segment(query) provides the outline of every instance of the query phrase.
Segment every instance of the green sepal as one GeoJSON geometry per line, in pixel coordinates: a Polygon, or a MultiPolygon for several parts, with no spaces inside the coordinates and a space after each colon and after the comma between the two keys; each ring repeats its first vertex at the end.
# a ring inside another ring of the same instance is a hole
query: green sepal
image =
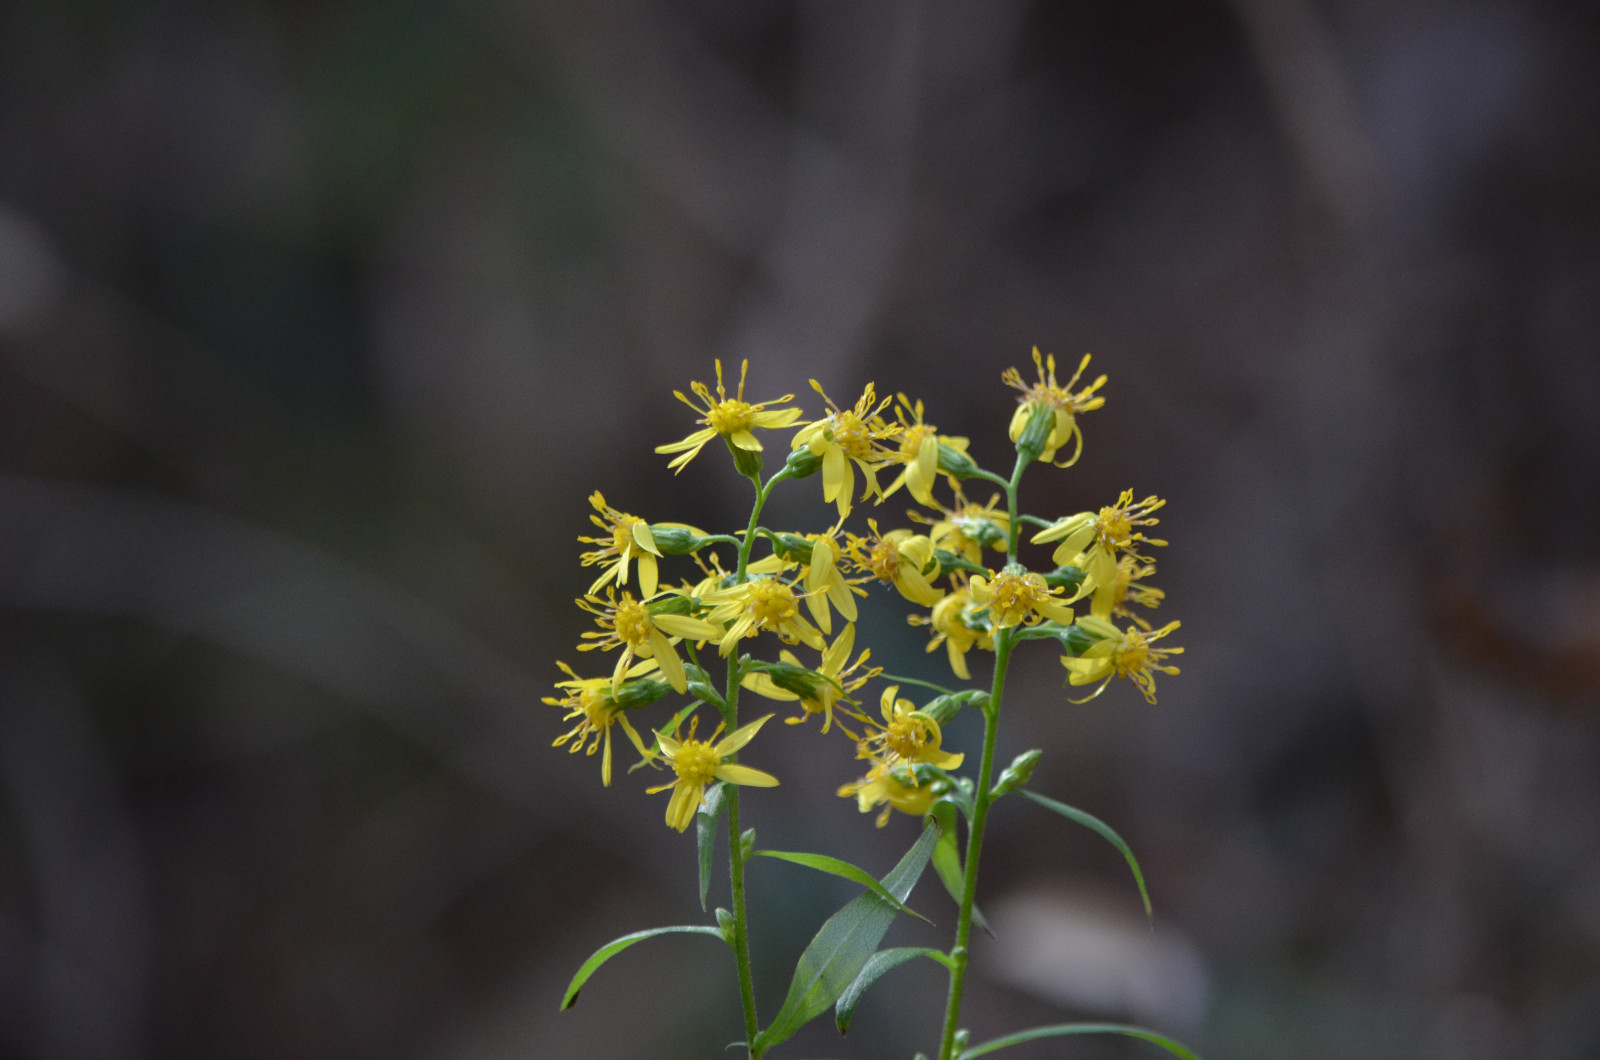
{"type": "Polygon", "coordinates": [[[897,912],[904,913],[929,924],[933,922],[905,905],[886,890],[882,884],[868,872],[843,860],[824,855],[799,852],[789,852],[770,850],[751,851],[751,856],[762,856],[786,861],[849,880],[866,887],[871,892],[893,905],[897,912]]]}
{"type": "Polygon", "coordinates": [[[1075,589],[1079,587],[1085,578],[1085,573],[1081,568],[1070,565],[1058,566],[1055,570],[1042,575],[1048,585],[1052,588],[1062,588],[1075,589]]]}
{"type": "Polygon", "coordinates": [[[699,895],[703,912],[706,907],[716,839],[720,830],[718,826],[725,807],[726,787],[722,781],[715,781],[707,787],[696,816],[699,880],[699,895]]]}
{"type": "Polygon", "coordinates": [[[755,481],[758,488],[760,487],[759,477],[763,468],[762,452],[743,449],[733,444],[732,440],[726,435],[720,435],[733,458],[736,469],[741,476],[755,481]]]}
{"type": "Polygon", "coordinates": [[[650,529],[651,535],[657,547],[664,555],[681,555],[695,552],[710,540],[685,527],[651,524],[650,529]]]}
{"type": "Polygon", "coordinates": [[[682,615],[691,613],[694,609],[695,603],[693,598],[677,593],[667,593],[652,599],[646,605],[646,609],[651,615],[674,614],[682,615]]]}
{"type": "Polygon", "coordinates": [[[849,1025],[861,996],[881,976],[896,967],[918,957],[927,957],[954,971],[954,963],[943,951],[921,947],[906,947],[878,951],[871,956],[857,976],[840,996],[835,1007],[835,1022],[841,1035],[847,1034],[849,1025]]]}
{"type": "Polygon", "coordinates": [[[1003,1048],[1045,1038],[1082,1034],[1118,1034],[1150,1042],[1185,1060],[1200,1060],[1199,1056],[1176,1041],[1141,1027],[1117,1024],[1076,1023],[1054,1025],[1035,1028],[992,1040],[959,1053],[958,1060],[969,1060],[1003,1048]]]}
{"type": "MultiPolygon", "coordinates": [[[[793,1035],[799,1028],[833,1005],[859,974],[894,919],[897,910],[871,890],[852,900],[825,922],[800,957],[783,1006],[771,1024],[751,1043],[754,1051],[762,1053],[793,1035]]],[[[937,824],[927,822],[920,838],[880,882],[894,900],[903,904],[923,871],[939,835],[937,824]]]]}
{"type": "Polygon", "coordinates": [[[689,693],[710,704],[720,712],[724,709],[725,704],[721,694],[711,682],[705,671],[695,664],[685,662],[684,669],[689,693]]]}
{"type": "Polygon", "coordinates": [[[560,1007],[563,1011],[574,1004],[583,985],[602,964],[616,954],[638,942],[656,936],[669,933],[703,934],[723,939],[723,931],[718,928],[702,925],[683,925],[644,930],[620,937],[605,945],[584,962],[571,981],[560,1007]]]}
{"type": "Polygon", "coordinates": [[[812,453],[808,447],[802,446],[789,452],[784,469],[788,472],[790,478],[799,479],[807,477],[818,471],[822,464],[822,456],[812,453]]]}
{"type": "Polygon", "coordinates": [[[1152,907],[1141,868],[1127,843],[1107,824],[1091,814],[1055,800],[1024,789],[1018,789],[1019,793],[1038,804],[1090,829],[1103,837],[1121,853],[1133,874],[1141,896],[1147,917],[1153,917],[1152,907]]]}
{"type": "Polygon", "coordinates": [[[1020,457],[1030,462],[1038,459],[1044,450],[1055,424],[1055,410],[1049,405],[1041,404],[1035,408],[1015,443],[1015,448],[1020,457]]]}
{"type": "Polygon", "coordinates": [[[790,533],[772,533],[768,535],[775,553],[784,559],[801,563],[810,563],[814,542],[803,536],[790,533]]]}
{"type": "Polygon", "coordinates": [[[630,710],[649,705],[655,702],[672,690],[671,685],[664,680],[652,677],[640,677],[627,682],[620,688],[620,693],[609,698],[621,709],[630,710]]]}
{"type": "Polygon", "coordinates": [[[966,453],[939,441],[937,471],[963,479],[973,477],[982,473],[978,466],[966,453]]]}
{"type": "Polygon", "coordinates": [[[933,555],[939,562],[943,571],[957,570],[972,574],[990,577],[992,572],[987,568],[981,565],[972,563],[960,554],[943,548],[936,548],[933,555]]]}

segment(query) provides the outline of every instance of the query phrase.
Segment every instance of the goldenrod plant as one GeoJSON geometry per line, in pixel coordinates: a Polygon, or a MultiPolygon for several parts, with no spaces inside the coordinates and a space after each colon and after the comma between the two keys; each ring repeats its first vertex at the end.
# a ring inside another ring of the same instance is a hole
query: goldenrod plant
{"type": "Polygon", "coordinates": [[[676,473],[719,438],[755,494],[746,528],[727,534],[631,515],[593,493],[595,535],[580,562],[603,569],[577,604],[596,618],[577,650],[606,653],[590,678],[559,662],[567,678],[545,702],[564,710],[569,729],[554,744],[600,756],[601,784],[614,782],[612,728],[618,725],[642,767],[665,779],[644,791],[666,793],[665,824],[683,833],[695,825],[702,910],[706,903],[717,835],[726,827],[732,909],[716,909],[714,922],[643,930],[615,939],[582,964],[561,1003],[568,1008],[600,964],[639,941],[664,933],[704,934],[725,943],[736,965],[744,1022],[741,1050],[758,1060],[831,1007],[843,1034],[865,989],[900,963],[930,959],[948,970],[947,1005],[937,1044],[937,1060],[969,1060],[1028,1040],[1089,1033],[1125,1034],[1194,1060],[1188,1048],[1151,1030],[1118,1024],[1076,1023],[1033,1028],[974,1046],[960,1024],[985,829],[994,804],[1012,793],[1100,834],[1124,856],[1149,914],[1142,871],[1126,843],[1100,819],[1027,788],[1041,752],[1029,751],[998,772],[994,757],[1011,654],[1027,641],[1059,653],[1067,687],[1093,687],[1082,703],[1122,677],[1154,704],[1157,674],[1176,674],[1175,620],[1155,630],[1142,613],[1163,603],[1150,550],[1167,543],[1147,535],[1164,501],[1125,492],[1109,506],[1047,519],[1020,511],[1018,493],[1023,474],[1037,464],[1070,467],[1084,452],[1081,416],[1104,405],[1104,375],[1080,387],[1089,356],[1065,384],[1057,383],[1055,359],[1033,351],[1036,383],[1010,368],[1001,380],[1022,392],[1008,432],[1017,456],[1009,478],[982,468],[968,455],[966,438],[941,433],[911,397],[880,398],[871,383],[851,406],[837,406],[814,380],[826,410],[793,434],[782,466],[763,479],[768,444],[757,434],[789,428],[804,418],[791,395],[751,404],[744,399],[746,363],[730,398],[718,362],[715,396],[703,382],[691,384],[700,429],[658,449],[676,473]],[[790,725],[816,722],[816,738],[830,744],[848,781],[838,791],[883,826],[894,811],[923,818],[921,836],[883,879],[828,854],[756,849],[754,831],[742,828],[741,788],[779,788],[780,778],[740,760],[747,752],[757,762],[763,728],[774,715],[747,708],[750,697],[786,705],[790,725]],[[752,984],[745,867],[756,856],[780,859],[852,881],[865,890],[825,922],[799,958],[788,994],[763,1024],[752,984]],[[858,640],[856,598],[875,586],[897,593],[913,606],[909,622],[930,629],[929,652],[943,647],[955,680],[970,683],[970,653],[993,653],[988,690],[949,688],[884,674],[858,640]],[[959,908],[950,948],[878,948],[895,917],[929,863],[959,908]],[[824,533],[795,533],[762,525],[762,512],[774,488],[820,474],[822,504],[833,506],[839,520],[824,533]],[[909,513],[909,526],[886,529],[867,517],[863,534],[844,527],[861,501],[880,504],[901,488],[928,511],[909,513]],[[982,753],[976,765],[944,746],[947,729],[981,719],[982,753]],[[1020,561],[1023,538],[1051,549],[1049,569],[1031,570],[1020,561]],[[968,484],[996,491],[982,504],[967,499],[968,484]],[[664,570],[676,562],[689,577],[669,583],[664,570]]]}

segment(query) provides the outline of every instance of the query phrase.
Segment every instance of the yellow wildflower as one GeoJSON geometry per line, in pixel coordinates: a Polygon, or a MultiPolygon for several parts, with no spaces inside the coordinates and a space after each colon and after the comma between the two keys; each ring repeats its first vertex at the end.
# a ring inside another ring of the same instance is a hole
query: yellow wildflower
{"type": "Polygon", "coordinates": [[[1086,574],[1073,601],[1095,591],[1098,598],[1092,606],[1108,612],[1106,601],[1115,591],[1118,558],[1124,554],[1142,562],[1149,559],[1138,552],[1144,545],[1165,546],[1167,541],[1147,537],[1139,527],[1158,525],[1159,519],[1149,517],[1166,502],[1153,495],[1134,503],[1132,490],[1124,490],[1115,505],[1101,508],[1097,513],[1083,512],[1058,521],[1032,538],[1035,543],[1060,542],[1052,556],[1055,563],[1076,565],[1086,574]]]}
{"type": "Polygon", "coordinates": [[[719,633],[719,653],[726,658],[740,638],[755,635],[763,630],[774,632],[787,643],[803,642],[821,651],[825,645],[822,634],[800,615],[798,599],[791,585],[773,577],[759,576],[742,583],[708,592],[700,599],[711,608],[706,620],[726,629],[719,633]]]}
{"type": "Polygon", "coordinates": [[[933,606],[944,594],[944,590],[934,587],[925,571],[931,568],[931,577],[938,578],[942,568],[935,557],[933,542],[926,535],[915,535],[908,529],[897,529],[881,535],[875,520],[868,519],[872,536],[866,539],[853,534],[847,535],[846,552],[857,568],[895,586],[905,597],[922,606],[933,606]]]}
{"type": "Polygon", "coordinates": [[[715,401],[706,385],[697,381],[691,384],[691,389],[704,405],[704,409],[676,390],[675,397],[704,415],[699,421],[707,426],[680,441],[656,447],[656,453],[682,453],[669,463],[669,467],[679,472],[710,441],[720,435],[732,446],[751,452],[760,452],[764,447],[751,432],[752,428],[775,429],[789,426],[802,415],[800,408],[768,409],[767,406],[792,400],[792,394],[768,401],[751,404],[744,401],[743,393],[749,360],[743,362],[736,397],[728,398],[723,384],[721,364],[719,359],[716,363],[717,393],[715,401]]]}
{"type": "Polygon", "coordinates": [[[1156,608],[1164,599],[1164,590],[1144,584],[1140,579],[1154,575],[1155,566],[1125,555],[1118,560],[1114,585],[1109,593],[1096,593],[1090,612],[1096,617],[1109,620],[1113,615],[1125,617],[1147,631],[1151,628],[1148,621],[1130,611],[1126,603],[1132,602],[1147,608],[1156,608]]]}
{"type": "Polygon", "coordinates": [[[1152,643],[1179,628],[1177,620],[1152,633],[1135,628],[1120,630],[1109,622],[1091,615],[1078,620],[1079,627],[1101,638],[1077,657],[1063,656],[1060,661],[1069,672],[1069,683],[1077,687],[1099,681],[1101,685],[1085,699],[1096,697],[1115,676],[1131,679],[1149,703],[1156,703],[1154,671],[1177,675],[1179,668],[1165,663],[1166,657],[1184,652],[1182,647],[1155,647],[1152,643]]]}
{"type": "Polygon", "coordinates": [[[591,595],[577,601],[579,606],[595,615],[602,632],[591,631],[581,634],[582,638],[592,642],[579,645],[579,650],[605,650],[619,646],[624,649],[615,667],[612,680],[612,695],[618,694],[626,672],[635,658],[653,658],[675,692],[684,693],[687,687],[685,670],[673,646],[673,638],[687,637],[701,641],[719,638],[722,630],[701,619],[679,614],[655,614],[625,591],[619,602],[613,588],[608,588],[605,602],[591,595]]]}
{"type": "Polygon", "coordinates": [[[900,424],[888,424],[879,415],[890,399],[877,400],[873,385],[869,382],[853,408],[840,410],[814,378],[810,384],[826,401],[830,409],[828,415],[801,428],[792,440],[792,449],[806,447],[813,455],[821,457],[824,501],[835,501],[841,520],[851,511],[853,487],[852,461],[860,468],[866,480],[862,499],[880,492],[875,477],[876,469],[888,462],[892,452],[881,444],[896,437],[901,431],[900,424]]]}
{"type": "Polygon", "coordinates": [[[931,618],[912,615],[907,620],[914,625],[931,625],[935,632],[926,649],[930,653],[942,643],[946,647],[952,671],[962,680],[970,680],[971,676],[964,655],[975,647],[993,651],[992,626],[987,610],[975,604],[967,586],[959,585],[932,606],[931,618]]]}
{"type": "Polygon", "coordinates": [[[726,760],[745,746],[772,715],[768,715],[739,729],[713,744],[722,729],[720,722],[708,741],[693,738],[698,718],[691,723],[690,735],[681,741],[656,731],[663,758],[667,760],[677,775],[674,781],[648,789],[646,793],[653,794],[670,788],[674,789],[666,811],[665,823],[681,832],[686,830],[702,800],[706,786],[715,780],[742,785],[764,787],[775,786],[780,782],[772,775],[726,760]]]}
{"type": "Polygon", "coordinates": [[[1105,402],[1105,396],[1095,392],[1108,381],[1105,375],[1098,376],[1091,385],[1076,393],[1071,392],[1091,360],[1090,355],[1085,354],[1077,370],[1065,385],[1057,385],[1055,357],[1051,354],[1043,364],[1039,350],[1035,346],[1032,355],[1040,380],[1032,386],[1025,385],[1018,370],[1010,367],[1002,374],[1002,382],[1024,392],[1009,428],[1009,437],[1014,443],[1018,440],[1035,412],[1045,408],[1053,411],[1054,423],[1038,459],[1051,463],[1057,450],[1072,442],[1075,446],[1072,457],[1056,466],[1071,466],[1081,455],[1083,444],[1081,429],[1076,422],[1076,414],[1100,408],[1105,402]]]}
{"type": "Polygon", "coordinates": [[[1061,589],[1049,587],[1042,575],[1034,572],[1017,572],[1010,569],[999,572],[990,579],[975,575],[970,582],[970,596],[975,604],[987,607],[995,628],[1007,628],[1025,623],[1031,625],[1045,618],[1066,625],[1073,621],[1073,611],[1058,599],[1061,589]]]}
{"type": "Polygon", "coordinates": [[[937,477],[939,458],[939,447],[941,443],[964,454],[969,444],[967,438],[938,435],[936,426],[923,422],[923,403],[919,400],[913,404],[904,394],[898,394],[896,411],[900,426],[900,445],[898,451],[889,454],[890,461],[905,464],[905,468],[880,497],[887,498],[904,485],[917,501],[928,506],[936,506],[930,490],[937,477]]]}
{"type": "MultiPolygon", "coordinates": [[[[1009,514],[998,507],[1000,495],[995,493],[985,505],[968,502],[958,487],[955,508],[940,508],[943,518],[932,521],[929,536],[936,547],[959,555],[975,565],[983,565],[983,545],[1004,552],[1008,543],[1009,514]]],[[[913,510],[907,514],[914,521],[928,523],[930,519],[913,510]]]]}
{"type": "MultiPolygon", "coordinates": [[[[611,696],[612,679],[608,677],[598,678],[580,678],[565,662],[557,661],[558,665],[571,679],[555,683],[556,687],[567,692],[562,698],[544,697],[543,703],[566,708],[568,712],[562,720],[576,722],[573,728],[556,739],[552,745],[559,747],[571,740],[570,752],[576,753],[583,747],[590,756],[603,747],[601,771],[603,785],[610,786],[612,773],[611,725],[619,722],[626,735],[643,757],[651,757],[639,735],[627,719],[625,712],[611,696]]],[[[624,675],[624,680],[632,680],[657,669],[655,660],[647,659],[628,669],[624,675]]]]}
{"type": "Polygon", "coordinates": [[[604,534],[600,537],[578,537],[579,542],[603,546],[581,555],[581,566],[589,566],[603,563],[607,566],[587,591],[587,595],[594,595],[609,580],[614,578],[618,589],[626,586],[630,560],[637,557],[639,583],[643,597],[653,596],[657,590],[658,577],[657,558],[662,554],[655,542],[647,521],[609,506],[598,489],[590,496],[589,501],[598,514],[591,514],[590,519],[604,534]]]}
{"type": "Polygon", "coordinates": [[[839,797],[856,797],[860,813],[866,813],[883,803],[884,808],[874,823],[880,828],[885,826],[893,809],[916,816],[928,814],[936,797],[933,781],[919,784],[914,771],[905,763],[892,758],[884,760],[874,760],[867,774],[857,781],[841,786],[838,791],[839,797]]]}
{"type": "Polygon", "coordinates": [[[861,757],[875,759],[893,758],[904,763],[924,763],[943,769],[959,768],[965,755],[941,750],[942,734],[938,721],[918,710],[910,699],[898,697],[898,686],[892,685],[885,688],[881,696],[882,724],[868,722],[874,730],[861,741],[861,757]]]}
{"type": "MultiPolygon", "coordinates": [[[[803,672],[781,686],[769,672],[758,671],[747,674],[740,683],[752,692],[777,701],[799,701],[803,710],[800,715],[786,719],[787,724],[800,724],[818,713],[825,717],[821,732],[828,732],[834,721],[834,707],[883,671],[876,667],[859,674],[855,673],[870,659],[870,649],[864,649],[855,662],[847,664],[853,647],[855,626],[849,623],[824,653],[820,664],[815,671],[804,670],[797,657],[785,649],[779,653],[782,662],[803,672]]],[[[854,739],[854,734],[841,723],[839,727],[854,739]]]]}

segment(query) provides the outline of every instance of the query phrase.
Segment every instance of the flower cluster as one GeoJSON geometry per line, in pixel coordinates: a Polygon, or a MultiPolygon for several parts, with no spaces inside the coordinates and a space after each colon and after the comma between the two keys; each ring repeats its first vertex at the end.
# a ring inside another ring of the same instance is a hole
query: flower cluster
{"type": "Polygon", "coordinates": [[[1166,544],[1145,534],[1164,502],[1125,492],[1111,505],[1050,520],[1017,514],[1014,488],[1025,464],[1071,446],[1070,465],[1082,454],[1080,415],[1104,405],[1104,375],[1075,391],[1089,357],[1065,385],[1057,384],[1054,358],[1033,353],[1039,381],[1026,386],[1014,368],[1002,380],[1023,392],[1008,432],[1020,456],[1011,481],[980,469],[968,454],[968,439],[945,434],[927,420],[924,404],[899,393],[890,403],[869,382],[851,405],[841,407],[813,380],[826,409],[808,423],[790,395],[754,403],[745,401],[746,363],[731,397],[717,362],[715,393],[701,382],[691,384],[700,429],[656,451],[675,455],[669,467],[678,472],[719,437],[758,492],[757,510],[744,533],[712,535],[684,522],[653,522],[611,506],[598,490],[590,498],[599,535],[582,537],[581,564],[602,569],[577,605],[592,615],[598,628],[583,633],[579,651],[616,652],[608,677],[580,677],[569,668],[550,703],[562,708],[573,727],[555,742],[602,755],[602,782],[612,782],[612,724],[619,724],[645,766],[673,769],[676,778],[650,791],[673,790],[665,818],[684,831],[710,783],[776,785],[776,778],[736,764],[760,725],[738,725],[738,691],[799,706],[791,725],[818,717],[823,735],[836,730],[853,742],[866,774],[839,789],[867,811],[881,806],[919,815],[953,786],[947,772],[961,766],[963,755],[942,750],[944,720],[918,707],[891,683],[881,691],[880,719],[868,716],[856,696],[882,672],[856,644],[857,599],[872,583],[890,587],[916,608],[908,620],[930,629],[929,652],[944,647],[955,678],[971,680],[970,654],[995,651],[1001,639],[1050,639],[1060,646],[1069,684],[1102,690],[1114,678],[1126,678],[1153,704],[1156,674],[1177,673],[1169,658],[1183,650],[1163,643],[1176,621],[1156,630],[1135,610],[1161,604],[1148,547],[1166,544]],[[763,528],[756,519],[770,489],[781,480],[804,478],[821,470],[822,500],[835,506],[840,521],[827,533],[799,534],[763,528]],[[909,526],[887,529],[867,517],[864,534],[843,528],[857,502],[882,502],[903,488],[925,509],[908,512],[909,526]],[[692,697],[690,705],[653,729],[649,747],[627,714],[661,699],[668,690],[692,697]],[[761,482],[763,443],[755,434],[797,425],[783,469],[761,482]],[[1033,525],[1032,544],[1054,545],[1051,571],[1033,571],[1017,561],[1022,526],[1033,525]],[[692,736],[698,707],[715,708],[729,736],[704,742],[692,736]],[[979,478],[1007,488],[980,505],[967,499],[962,484],[979,478]],[[693,559],[697,576],[672,583],[661,572],[673,554],[693,559]],[[745,653],[746,642],[769,636],[785,646],[766,661],[745,653]],[[702,666],[712,646],[729,675],[722,692],[702,666]],[[935,496],[942,479],[951,492],[946,501],[935,496]]]}

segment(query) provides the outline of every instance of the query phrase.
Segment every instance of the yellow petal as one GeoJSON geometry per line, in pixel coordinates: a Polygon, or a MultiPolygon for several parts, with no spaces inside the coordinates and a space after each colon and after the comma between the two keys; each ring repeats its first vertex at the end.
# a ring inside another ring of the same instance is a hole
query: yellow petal
{"type": "Polygon", "coordinates": [[[714,748],[718,756],[725,757],[736,752],[746,745],[766,722],[775,715],[769,714],[740,728],[722,739],[714,748]]]}
{"type": "Polygon", "coordinates": [[[650,643],[654,657],[664,677],[675,691],[681,694],[687,690],[686,674],[675,650],[665,635],[654,628],[650,635],[650,643]]]}
{"type": "Polygon", "coordinates": [[[716,768],[714,775],[719,779],[735,784],[760,787],[770,787],[779,785],[778,779],[766,773],[737,764],[723,764],[716,768]]]}

